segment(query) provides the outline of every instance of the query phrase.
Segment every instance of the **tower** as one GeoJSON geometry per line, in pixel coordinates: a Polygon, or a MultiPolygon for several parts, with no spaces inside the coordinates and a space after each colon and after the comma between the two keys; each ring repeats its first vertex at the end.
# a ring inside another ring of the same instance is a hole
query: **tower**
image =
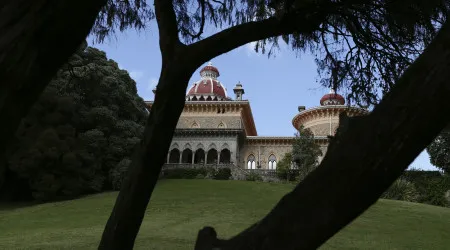
{"type": "Polygon", "coordinates": [[[242,89],[242,84],[239,82],[238,82],[233,90],[235,94],[235,100],[241,101],[242,99],[243,94],[245,93],[243,87],[242,89]]]}

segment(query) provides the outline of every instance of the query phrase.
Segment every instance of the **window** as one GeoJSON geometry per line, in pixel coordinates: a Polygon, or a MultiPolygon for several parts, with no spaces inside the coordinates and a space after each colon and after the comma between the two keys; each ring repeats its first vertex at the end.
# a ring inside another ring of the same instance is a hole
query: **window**
{"type": "Polygon", "coordinates": [[[176,148],[175,148],[171,150],[169,154],[169,158],[168,163],[179,163],[180,161],[180,151],[176,148]]]}
{"type": "Polygon", "coordinates": [[[207,156],[207,164],[217,164],[218,157],[218,153],[216,149],[212,148],[208,151],[207,156]]]}
{"type": "Polygon", "coordinates": [[[220,155],[220,162],[218,163],[225,164],[229,164],[231,159],[231,153],[229,149],[225,148],[221,150],[220,155]]]}
{"type": "Polygon", "coordinates": [[[247,168],[250,169],[256,169],[256,165],[255,158],[253,154],[252,154],[248,156],[247,161],[247,168]]]}
{"type": "Polygon", "coordinates": [[[271,154],[268,159],[268,164],[270,165],[267,167],[271,170],[276,170],[276,166],[277,164],[275,155],[271,154]]]}

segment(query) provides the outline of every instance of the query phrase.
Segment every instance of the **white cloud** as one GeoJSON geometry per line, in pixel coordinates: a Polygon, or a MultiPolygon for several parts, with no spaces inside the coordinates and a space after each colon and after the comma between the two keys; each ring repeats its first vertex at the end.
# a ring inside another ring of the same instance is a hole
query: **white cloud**
{"type": "Polygon", "coordinates": [[[139,81],[144,76],[144,72],[142,71],[137,70],[133,70],[129,72],[131,79],[132,77],[135,81],[139,81]]]}

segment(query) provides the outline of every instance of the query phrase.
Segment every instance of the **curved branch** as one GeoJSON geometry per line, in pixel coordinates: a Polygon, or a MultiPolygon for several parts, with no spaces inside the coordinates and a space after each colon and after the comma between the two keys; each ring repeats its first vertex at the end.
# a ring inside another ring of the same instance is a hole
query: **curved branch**
{"type": "Polygon", "coordinates": [[[202,63],[220,55],[228,52],[236,48],[251,42],[295,32],[304,33],[309,33],[318,30],[321,23],[327,20],[327,16],[335,11],[335,3],[325,3],[321,0],[321,4],[311,3],[303,7],[301,11],[289,12],[280,18],[276,17],[271,17],[261,21],[252,21],[226,29],[207,38],[187,46],[196,59],[202,63]]]}
{"type": "Polygon", "coordinates": [[[447,22],[427,49],[405,72],[389,93],[373,111],[369,116],[349,119],[347,123],[340,124],[339,133],[331,142],[328,151],[319,167],[314,171],[290,193],[284,196],[267,216],[238,235],[226,241],[215,239],[216,232],[211,228],[203,228],[199,233],[211,244],[207,248],[197,241],[198,249],[242,250],[247,249],[263,250],[276,249],[316,249],[376,202],[382,194],[403,172],[416,157],[449,123],[450,117],[441,115],[449,110],[450,104],[447,99],[450,94],[450,86],[447,80],[450,76],[450,22],[447,22]]]}

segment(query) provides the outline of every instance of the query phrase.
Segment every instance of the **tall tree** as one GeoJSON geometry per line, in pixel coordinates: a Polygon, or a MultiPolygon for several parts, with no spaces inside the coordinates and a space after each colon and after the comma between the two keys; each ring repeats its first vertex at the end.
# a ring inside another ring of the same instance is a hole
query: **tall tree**
{"type": "Polygon", "coordinates": [[[293,160],[296,164],[298,168],[302,169],[300,179],[302,179],[315,168],[318,164],[318,160],[319,156],[322,156],[322,152],[319,145],[315,142],[313,132],[309,129],[302,126],[301,127],[296,135],[296,139],[293,145],[293,160]]]}
{"type": "Polygon", "coordinates": [[[123,165],[127,162],[126,157],[130,157],[132,150],[142,135],[147,116],[147,112],[144,100],[137,95],[136,83],[125,70],[119,69],[117,63],[108,59],[103,51],[84,45],[69,60],[50,83],[22,122],[16,134],[17,142],[10,146],[7,165],[10,176],[5,186],[0,185],[0,192],[6,194],[17,188],[31,192],[34,199],[45,201],[61,198],[71,198],[87,192],[98,192],[111,187],[120,188],[123,172],[123,165]],[[26,184],[13,185],[18,181],[12,175],[26,180],[26,184]]]}
{"type": "Polygon", "coordinates": [[[450,173],[450,130],[446,129],[439,134],[427,148],[427,152],[428,152],[430,156],[430,160],[432,164],[443,171],[448,174],[450,173]]]}
{"type": "MultiPolygon", "coordinates": [[[[162,68],[154,102],[140,146],[135,152],[129,174],[120,192],[102,237],[99,249],[132,249],[146,209],[168,150],[172,135],[184,106],[184,98],[188,81],[195,70],[208,60],[247,43],[260,40],[256,48],[276,45],[280,36],[295,49],[302,50],[323,48],[323,57],[318,59],[321,72],[330,74],[323,83],[336,89],[339,85],[352,89],[349,98],[361,103],[373,104],[377,99],[376,92],[378,86],[386,92],[393,88],[403,72],[430,42],[446,19],[449,8],[448,1],[379,1],[375,0],[309,1],[275,1],[269,6],[266,1],[244,1],[237,4],[234,0],[221,1],[173,1],[155,0],[154,4],[159,33],[162,62],[162,68]],[[225,29],[200,41],[207,22],[225,29]],[[347,46],[344,50],[332,44],[347,46]]],[[[299,227],[300,218],[294,223],[297,227],[296,235],[309,231],[301,243],[291,241],[296,238],[293,231],[282,236],[274,232],[266,249],[282,248],[291,250],[296,245],[311,248],[318,246],[371,205],[436,134],[436,128],[441,130],[448,119],[441,117],[411,109],[404,94],[409,93],[413,101],[427,107],[433,104],[423,103],[429,96],[417,96],[417,90],[425,91],[422,81],[440,92],[433,92],[438,96],[448,91],[440,77],[448,73],[440,70],[447,64],[437,65],[426,57],[413,68],[418,72],[424,68],[436,68],[440,75],[427,72],[413,80],[411,76],[405,77],[395,93],[381,105],[367,118],[352,130],[376,131],[377,135],[356,133],[360,137],[354,138],[349,134],[336,139],[318,170],[279,203],[273,212],[279,215],[283,210],[288,215],[293,208],[306,210],[301,214],[311,219],[322,220],[322,223],[306,221],[299,227]],[[354,185],[354,189],[332,186],[333,196],[327,195],[325,200],[315,202],[333,204],[318,210],[312,203],[297,202],[304,197],[320,197],[311,191],[319,192],[324,189],[316,186],[321,176],[330,185],[354,185]],[[400,146],[399,140],[408,140],[406,132],[414,132],[423,125],[406,123],[419,117],[434,121],[426,133],[412,139],[410,147],[400,146]],[[332,203],[340,199],[344,202],[349,196],[359,200],[360,192],[369,183],[373,184],[372,192],[349,210],[340,209],[342,205],[352,202],[332,203]],[[349,171],[335,172],[337,163],[362,174],[358,179],[349,171]],[[360,143],[358,148],[349,150],[355,142],[360,143]],[[402,106],[397,106],[396,97],[402,100],[402,106]],[[328,214],[333,208],[340,213],[328,214]],[[392,158],[392,152],[402,157],[392,158]],[[379,122],[392,122],[387,126],[379,122]],[[292,238],[283,242],[288,234],[292,238]],[[392,127],[404,129],[393,131],[392,127]],[[304,207],[298,208],[298,203],[302,203],[304,207]],[[296,202],[285,202],[290,198],[296,202]],[[437,81],[430,83],[431,77],[437,81]],[[362,138],[372,143],[368,145],[362,138]],[[385,169],[389,164],[393,169],[385,169]],[[330,176],[339,180],[329,180],[330,176]],[[357,158],[351,158],[356,152],[357,158]],[[425,79],[428,74],[434,75],[425,79]],[[342,143],[342,147],[334,146],[342,143]],[[316,180],[315,184],[308,180],[316,180]],[[380,178],[384,180],[375,183],[380,178]]],[[[268,225],[282,226],[277,223],[264,224],[277,216],[272,213],[259,224],[258,231],[253,227],[227,242],[238,250],[250,245],[255,249],[263,249],[261,236],[268,225]]],[[[446,62],[444,48],[435,45],[429,54],[436,55],[441,63],[446,62]]],[[[448,38],[444,30],[437,45],[448,38]]],[[[449,104],[434,100],[445,107],[449,104]]]]}

